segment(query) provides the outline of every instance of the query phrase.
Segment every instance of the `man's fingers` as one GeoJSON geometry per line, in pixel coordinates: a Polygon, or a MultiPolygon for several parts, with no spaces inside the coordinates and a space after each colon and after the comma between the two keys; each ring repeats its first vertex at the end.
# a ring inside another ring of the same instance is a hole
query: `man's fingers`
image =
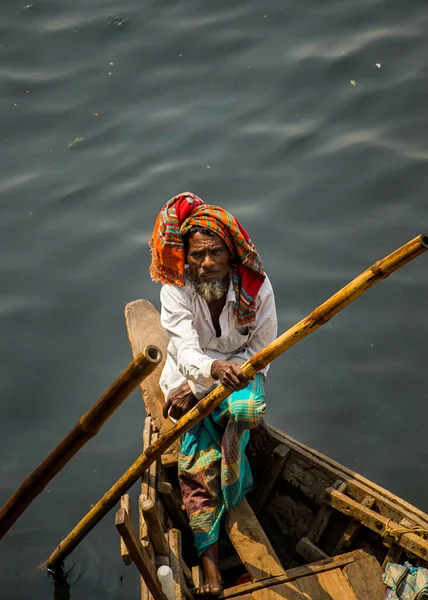
{"type": "Polygon", "coordinates": [[[168,412],[171,405],[171,400],[167,400],[163,408],[163,416],[165,419],[168,418],[168,412]]]}

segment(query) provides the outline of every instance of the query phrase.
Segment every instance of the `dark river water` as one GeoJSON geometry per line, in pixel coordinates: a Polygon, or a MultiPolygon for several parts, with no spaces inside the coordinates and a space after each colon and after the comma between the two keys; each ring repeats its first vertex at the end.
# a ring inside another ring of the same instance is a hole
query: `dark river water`
{"type": "MultiPolygon", "coordinates": [[[[187,189],[228,209],[240,219],[255,242],[275,288],[281,332],[295,323],[371,264],[428,228],[428,65],[428,11],[424,0],[229,1],[43,0],[2,0],[0,26],[0,284],[0,505],[104,391],[131,359],[122,313],[126,302],[145,297],[159,307],[159,285],[150,282],[148,241],[156,214],[169,198],[187,189]]],[[[285,354],[272,367],[268,385],[269,422],[428,511],[427,441],[428,397],[428,258],[426,254],[399,271],[285,354]]],[[[57,585],[38,566],[139,454],[144,410],[136,392],[34,502],[0,544],[0,600],[138,599],[137,570],[122,566],[112,510],[67,560],[68,580],[57,585]]]]}

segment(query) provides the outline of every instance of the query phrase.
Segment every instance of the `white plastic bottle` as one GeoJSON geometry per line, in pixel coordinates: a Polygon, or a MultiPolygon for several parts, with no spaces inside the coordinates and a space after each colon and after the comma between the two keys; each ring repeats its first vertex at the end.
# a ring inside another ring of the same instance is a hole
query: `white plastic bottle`
{"type": "Polygon", "coordinates": [[[176,597],[175,594],[173,575],[172,571],[170,567],[166,565],[163,565],[158,568],[157,573],[161,586],[162,590],[167,598],[169,600],[175,600],[176,597]]]}

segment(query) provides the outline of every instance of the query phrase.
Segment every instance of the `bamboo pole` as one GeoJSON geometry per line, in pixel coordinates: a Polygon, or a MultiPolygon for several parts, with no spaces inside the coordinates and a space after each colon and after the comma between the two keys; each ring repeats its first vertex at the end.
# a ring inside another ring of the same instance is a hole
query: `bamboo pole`
{"type": "Polygon", "coordinates": [[[0,540],[30,504],[52,479],[70,460],[87,441],[96,435],[101,427],[126,398],[156,367],[162,359],[161,351],[155,346],[146,347],[129,365],[120,375],[89,411],[82,416],[74,427],[35,470],[26,477],[24,481],[4,505],[0,512],[0,540]]]}
{"type": "MultiPolygon", "coordinates": [[[[252,377],[276,358],[298,342],[327,322],[336,314],[377,283],[424,252],[428,249],[428,234],[421,234],[391,254],[374,264],[303,319],[242,365],[242,370],[245,375],[252,377]]],[[[193,426],[204,418],[230,394],[231,390],[220,384],[187,413],[167,432],[147,448],[112,487],[76,526],[54,551],[46,563],[47,568],[56,568],[66,558],[86,535],[116,503],[124,492],[131,487],[144,472],[172,443],[193,426]]]]}

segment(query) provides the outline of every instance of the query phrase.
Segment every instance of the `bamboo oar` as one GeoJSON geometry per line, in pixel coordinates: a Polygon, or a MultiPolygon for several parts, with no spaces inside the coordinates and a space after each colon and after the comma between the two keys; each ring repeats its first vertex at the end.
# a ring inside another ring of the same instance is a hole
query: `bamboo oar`
{"type": "Polygon", "coordinates": [[[151,345],[146,347],[143,352],[136,357],[89,411],[82,416],[75,426],[62,440],[48,456],[24,481],[4,505],[0,512],[0,540],[34,499],[88,440],[95,436],[105,422],[142,380],[152,373],[162,358],[160,350],[155,346],[151,345]]]}
{"type": "MultiPolygon", "coordinates": [[[[385,258],[377,262],[307,316],[246,362],[242,367],[244,374],[251,377],[292,346],[327,322],[336,314],[374,285],[428,249],[428,234],[421,234],[385,258]]],[[[154,443],[141,455],[60,544],[49,558],[46,564],[47,568],[56,568],[87,534],[116,503],[122,494],[126,492],[152,463],[164,453],[167,448],[185,432],[205,417],[230,394],[231,390],[220,384],[185,415],[166,433],[154,443]]]]}

